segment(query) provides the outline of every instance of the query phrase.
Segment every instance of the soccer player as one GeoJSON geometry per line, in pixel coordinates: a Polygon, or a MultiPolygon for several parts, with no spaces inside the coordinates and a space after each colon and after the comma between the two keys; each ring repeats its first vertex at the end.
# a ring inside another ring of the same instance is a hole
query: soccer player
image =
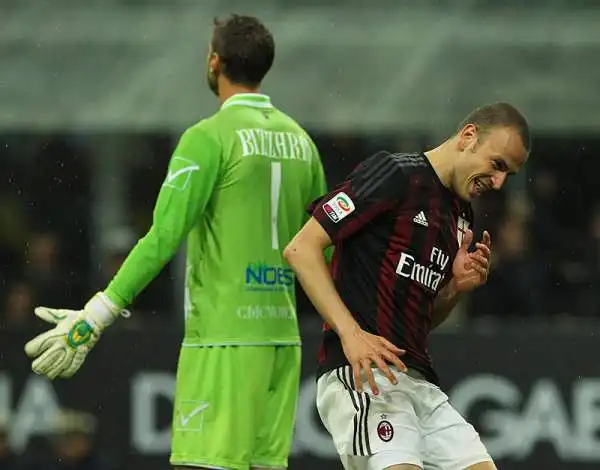
{"type": "Polygon", "coordinates": [[[306,132],[293,120],[273,106],[268,96],[257,92],[274,59],[274,39],[268,30],[257,18],[234,15],[215,23],[208,56],[208,85],[223,104],[217,113],[186,130],[174,151],[155,206],[153,223],[148,233],[135,246],[106,290],[94,296],[81,311],[36,308],[36,315],[57,325],[25,345],[34,371],[50,378],[73,376],[103,332],[163,268],[187,236],[187,266],[185,306],[185,333],[178,363],[173,422],[171,464],[177,467],[246,470],[250,468],[286,468],[291,444],[300,375],[300,340],[295,308],[294,273],[284,261],[282,251],[309,217],[304,208],[313,200],[326,192],[323,168],[316,147],[306,132]]]}
{"type": "Polygon", "coordinates": [[[286,248],[284,255],[296,273],[305,291],[325,320],[323,338],[319,354],[317,407],[322,420],[331,435],[346,470],[404,470],[420,468],[489,470],[495,467],[477,432],[453,408],[440,388],[427,347],[428,333],[445,320],[461,295],[482,285],[487,279],[491,240],[487,230],[471,250],[473,216],[469,201],[489,190],[500,190],[509,175],[518,172],[527,159],[530,149],[530,132],[525,118],[510,104],[498,103],[478,108],[469,114],[453,136],[436,148],[425,153],[409,154],[381,152],[365,160],[333,191],[311,206],[312,217],[286,248]],[[331,273],[323,259],[323,248],[335,245],[331,273]],[[363,381],[368,381],[371,390],[363,391],[363,381]]]}

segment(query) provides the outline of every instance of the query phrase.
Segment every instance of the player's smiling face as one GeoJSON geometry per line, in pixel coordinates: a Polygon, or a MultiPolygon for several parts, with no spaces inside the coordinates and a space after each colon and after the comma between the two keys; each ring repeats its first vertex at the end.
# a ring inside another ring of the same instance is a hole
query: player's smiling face
{"type": "Polygon", "coordinates": [[[454,189],[462,199],[471,200],[490,190],[498,190],[502,188],[508,176],[516,174],[527,160],[528,154],[516,129],[503,127],[493,128],[484,133],[478,132],[474,125],[467,125],[459,135],[459,146],[461,150],[461,157],[457,160],[454,183],[454,189]]]}

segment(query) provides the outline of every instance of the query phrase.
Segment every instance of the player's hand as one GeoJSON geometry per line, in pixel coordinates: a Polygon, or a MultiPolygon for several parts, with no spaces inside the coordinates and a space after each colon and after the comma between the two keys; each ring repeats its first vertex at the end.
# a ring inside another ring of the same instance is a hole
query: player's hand
{"type": "Polygon", "coordinates": [[[491,238],[488,232],[484,230],[482,241],[476,243],[476,251],[469,253],[468,250],[473,240],[473,231],[467,230],[463,238],[462,243],[456,255],[452,269],[454,281],[458,292],[469,292],[486,283],[489,275],[491,251],[491,238]]]}
{"type": "Polygon", "coordinates": [[[35,308],[35,314],[45,321],[57,326],[35,337],[25,345],[25,351],[28,356],[33,359],[32,370],[39,375],[44,375],[50,379],[71,377],[80,368],[89,352],[97,342],[103,330],[111,324],[121,312],[104,294],[98,293],[90,300],[82,310],[55,309],[44,307],[35,308]]]}
{"type": "Polygon", "coordinates": [[[363,371],[374,395],[378,395],[379,391],[373,373],[372,367],[375,366],[389,379],[391,383],[396,384],[397,380],[388,363],[394,365],[399,371],[406,372],[406,367],[398,356],[403,355],[405,351],[397,347],[381,336],[377,336],[369,333],[359,328],[341,338],[342,345],[345,355],[349,362],[353,371],[354,385],[358,392],[363,392],[363,387],[361,375],[363,371]]]}

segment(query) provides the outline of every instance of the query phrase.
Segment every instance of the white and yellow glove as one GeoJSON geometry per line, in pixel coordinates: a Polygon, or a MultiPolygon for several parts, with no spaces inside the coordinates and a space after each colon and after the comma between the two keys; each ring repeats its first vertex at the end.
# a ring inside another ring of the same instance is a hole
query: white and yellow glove
{"type": "Polygon", "coordinates": [[[102,332],[120,315],[128,317],[130,313],[117,307],[104,293],[98,293],[88,301],[83,310],[55,309],[44,307],[37,307],[34,312],[39,318],[56,325],[53,329],[39,335],[28,342],[25,346],[25,352],[30,358],[35,359],[32,364],[32,371],[39,375],[44,375],[51,379],[58,377],[67,378],[75,374],[83,363],[86,357],[98,340],[102,332]]]}

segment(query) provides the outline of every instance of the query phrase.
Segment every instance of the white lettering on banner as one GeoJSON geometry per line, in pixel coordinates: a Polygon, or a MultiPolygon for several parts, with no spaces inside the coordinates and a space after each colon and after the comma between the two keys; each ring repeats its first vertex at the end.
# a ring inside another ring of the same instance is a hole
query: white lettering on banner
{"type": "Polygon", "coordinates": [[[11,417],[12,388],[10,377],[4,373],[0,373],[0,423],[8,423],[11,417]]]}
{"type": "Polygon", "coordinates": [[[578,381],[573,393],[573,414],[575,418],[576,427],[575,427],[576,455],[585,456],[587,460],[600,461],[600,439],[598,435],[600,431],[600,379],[592,378],[583,378],[578,381]]]}
{"type": "Polygon", "coordinates": [[[476,375],[457,383],[449,395],[452,404],[468,421],[475,405],[482,403],[491,403],[500,408],[483,410],[478,429],[490,453],[496,458],[510,458],[522,461],[531,454],[538,443],[547,442],[551,444],[559,457],[564,461],[600,461],[600,438],[597,434],[600,430],[600,379],[579,379],[573,383],[571,415],[555,381],[548,378],[543,378],[534,383],[529,394],[524,395],[517,385],[505,377],[493,375],[476,375]]]}
{"type": "Polygon", "coordinates": [[[48,434],[53,431],[55,417],[60,407],[58,399],[50,381],[46,379],[33,374],[28,377],[24,385],[14,410],[11,409],[12,383],[10,376],[4,373],[0,373],[0,417],[10,423],[9,430],[9,438],[11,446],[18,452],[22,452],[32,436],[48,434]]]}
{"type": "Polygon", "coordinates": [[[172,405],[174,396],[175,384],[175,375],[169,372],[161,372],[151,373],[136,373],[132,379],[131,398],[131,444],[140,454],[163,454],[168,453],[170,449],[171,429],[170,425],[159,429],[157,422],[158,399],[167,399],[172,405]]]}
{"type": "MultiPolygon", "coordinates": [[[[449,394],[452,405],[468,420],[475,424],[490,452],[497,459],[525,460],[530,457],[539,443],[549,443],[562,462],[600,462],[600,378],[584,378],[573,381],[566,391],[569,401],[562,394],[555,379],[541,378],[525,390],[504,376],[486,374],[469,376],[455,385],[449,394]]],[[[171,420],[159,421],[159,408],[166,403],[172,406],[175,386],[175,375],[171,372],[137,372],[131,378],[130,409],[131,446],[133,451],[141,455],[167,455],[170,449],[171,420]]],[[[9,422],[10,441],[18,453],[25,448],[32,436],[51,432],[54,418],[61,404],[51,382],[35,375],[28,376],[22,386],[18,385],[19,394],[15,395],[16,385],[8,372],[1,372],[0,377],[0,418],[9,422]]],[[[337,459],[335,448],[315,409],[316,378],[312,375],[303,379],[301,385],[292,455],[337,459]]],[[[119,396],[116,400],[128,398],[119,396]]]]}

